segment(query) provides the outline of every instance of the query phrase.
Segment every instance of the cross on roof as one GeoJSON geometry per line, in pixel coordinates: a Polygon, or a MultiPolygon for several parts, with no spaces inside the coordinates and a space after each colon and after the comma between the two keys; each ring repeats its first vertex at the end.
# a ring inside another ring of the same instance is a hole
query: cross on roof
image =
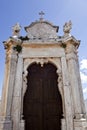
{"type": "Polygon", "coordinates": [[[40,19],[41,20],[43,20],[43,16],[46,14],[42,11],[40,13],[39,11],[40,19]]]}

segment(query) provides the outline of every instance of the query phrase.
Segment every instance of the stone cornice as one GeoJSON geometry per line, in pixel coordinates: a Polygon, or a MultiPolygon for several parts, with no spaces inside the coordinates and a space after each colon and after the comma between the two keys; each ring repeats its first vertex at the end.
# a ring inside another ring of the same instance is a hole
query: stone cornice
{"type": "Polygon", "coordinates": [[[50,38],[46,39],[48,38],[41,39],[37,38],[35,39],[31,39],[31,38],[28,40],[26,40],[22,42],[31,43],[37,43],[35,44],[39,43],[42,44],[45,43],[49,43],[47,44],[52,43],[57,43],[62,42],[61,38],[50,38]]]}
{"type": "Polygon", "coordinates": [[[4,47],[6,50],[6,54],[12,54],[13,52],[18,53],[16,48],[17,46],[21,46],[22,41],[20,39],[11,37],[12,38],[10,38],[6,41],[3,42],[4,46],[4,47]]]}
{"type": "Polygon", "coordinates": [[[66,36],[68,37],[63,37],[62,39],[62,43],[67,45],[68,43],[71,44],[72,44],[78,48],[80,44],[80,40],[78,40],[73,36],[66,36]]]}
{"type": "Polygon", "coordinates": [[[31,41],[33,42],[25,41],[22,43],[22,46],[38,46],[36,47],[41,46],[61,46],[62,44],[61,40],[60,42],[54,42],[56,41],[52,42],[44,42],[36,41],[38,42],[31,41]]]}
{"type": "Polygon", "coordinates": [[[76,38],[72,36],[68,36],[66,37],[62,36],[57,38],[43,39],[44,40],[40,39],[36,39],[22,40],[19,38],[10,37],[8,40],[3,42],[5,46],[6,45],[12,45],[10,44],[14,45],[15,43],[15,45],[23,43],[21,44],[60,44],[58,45],[66,44],[67,45],[69,43],[74,45],[78,47],[77,48],[79,47],[80,43],[80,41],[78,40],[76,40],[76,38]]]}
{"type": "Polygon", "coordinates": [[[12,45],[17,44],[21,44],[22,41],[20,39],[12,37],[10,37],[7,41],[3,41],[4,47],[5,45],[9,45],[14,44],[12,45]]]}

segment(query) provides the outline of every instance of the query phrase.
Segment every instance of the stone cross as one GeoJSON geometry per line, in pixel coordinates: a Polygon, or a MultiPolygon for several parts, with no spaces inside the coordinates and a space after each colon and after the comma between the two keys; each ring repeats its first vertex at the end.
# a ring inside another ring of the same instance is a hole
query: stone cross
{"type": "Polygon", "coordinates": [[[40,13],[39,11],[40,19],[41,20],[43,20],[43,16],[46,14],[42,11],[40,13]]]}

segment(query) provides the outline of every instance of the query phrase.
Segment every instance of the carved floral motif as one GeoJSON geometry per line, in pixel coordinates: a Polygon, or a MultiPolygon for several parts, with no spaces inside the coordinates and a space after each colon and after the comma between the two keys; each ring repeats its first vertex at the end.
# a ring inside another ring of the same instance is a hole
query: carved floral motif
{"type": "Polygon", "coordinates": [[[28,34],[27,33],[28,38],[33,39],[45,39],[58,38],[57,34],[58,28],[57,26],[54,26],[50,23],[46,21],[36,21],[36,22],[31,24],[30,26],[26,27],[25,26],[25,30],[26,30],[28,34]]]}

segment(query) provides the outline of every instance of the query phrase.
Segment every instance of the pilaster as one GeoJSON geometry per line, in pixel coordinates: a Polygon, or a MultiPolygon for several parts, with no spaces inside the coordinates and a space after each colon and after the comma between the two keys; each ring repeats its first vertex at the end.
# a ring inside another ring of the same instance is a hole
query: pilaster
{"type": "Polygon", "coordinates": [[[13,91],[15,76],[17,61],[17,54],[12,48],[11,46],[11,48],[7,48],[6,51],[6,56],[5,69],[4,84],[3,83],[2,98],[1,107],[0,122],[0,128],[1,128],[0,130],[3,130],[1,129],[5,130],[9,129],[10,130],[12,129],[11,112],[12,104],[12,99],[13,91]]]}
{"type": "Polygon", "coordinates": [[[21,114],[21,98],[22,84],[22,79],[23,65],[23,60],[21,54],[19,54],[17,66],[16,76],[15,80],[14,91],[13,97],[12,108],[12,114],[13,126],[13,130],[19,130],[20,128],[21,114]]]}
{"type": "Polygon", "coordinates": [[[83,130],[87,129],[87,121],[85,117],[86,116],[85,113],[85,109],[83,95],[81,83],[79,66],[77,52],[77,47],[71,42],[72,43],[68,43],[66,49],[66,56],[68,68],[69,74],[70,82],[72,89],[73,102],[74,114],[74,130],[83,130]]]}
{"type": "Polygon", "coordinates": [[[63,82],[64,94],[65,99],[64,97],[65,103],[65,111],[66,125],[66,129],[69,130],[73,130],[73,120],[72,107],[72,103],[71,96],[70,87],[68,75],[68,71],[66,62],[66,58],[64,57],[61,58],[62,70],[63,82]]]}
{"type": "Polygon", "coordinates": [[[77,61],[78,63],[77,53],[77,49],[72,43],[68,43],[66,49],[66,56],[68,68],[69,74],[70,82],[72,89],[73,103],[74,111],[74,115],[75,119],[77,115],[77,117],[81,115],[79,114],[82,114],[82,107],[81,107],[83,103],[84,102],[80,100],[84,97],[82,95],[81,86],[80,75],[78,66],[77,61]]]}

